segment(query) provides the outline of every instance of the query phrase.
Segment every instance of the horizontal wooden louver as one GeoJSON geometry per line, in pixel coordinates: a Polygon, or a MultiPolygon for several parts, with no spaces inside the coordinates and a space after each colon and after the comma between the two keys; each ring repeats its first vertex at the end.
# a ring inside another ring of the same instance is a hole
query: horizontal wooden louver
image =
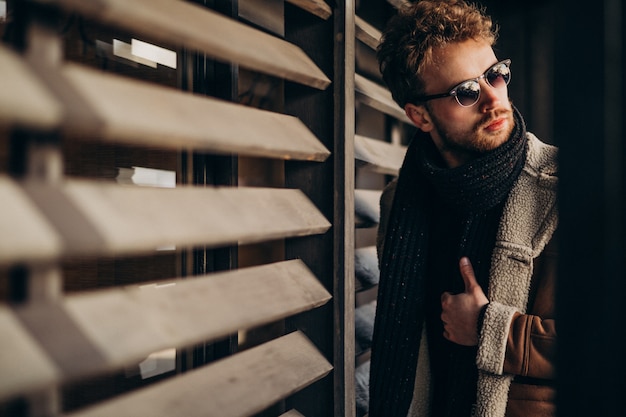
{"type": "Polygon", "coordinates": [[[323,356],[301,332],[295,332],[280,338],[235,355],[206,367],[201,368],[101,405],[71,414],[66,417],[109,417],[113,416],[164,417],[178,416],[193,417],[245,417],[259,412],[278,401],[300,390],[325,376],[331,371],[332,367],[323,356]]]}
{"type": "Polygon", "coordinates": [[[26,390],[37,388],[52,384],[62,378],[62,371],[54,362],[29,331],[25,329],[18,317],[6,306],[0,305],[0,332],[1,336],[0,343],[2,354],[0,358],[0,399],[5,399],[22,393],[26,390]]]}
{"type": "Polygon", "coordinates": [[[71,12],[145,36],[157,41],[197,50],[220,60],[238,64],[242,67],[261,72],[320,89],[325,89],[331,83],[328,78],[300,48],[283,40],[204,8],[185,1],[175,0],[35,0],[40,3],[57,5],[71,12]]]}
{"type": "Polygon", "coordinates": [[[53,256],[59,252],[59,238],[62,244],[61,255],[116,255],[149,253],[160,247],[174,245],[189,247],[200,245],[210,247],[252,243],[276,239],[324,233],[331,225],[299,189],[200,187],[187,186],[171,189],[125,186],[87,181],[69,180],[58,185],[26,181],[16,188],[15,183],[6,177],[0,177],[0,188],[7,193],[9,204],[0,208],[3,215],[0,224],[7,232],[25,231],[24,237],[15,237],[15,233],[0,233],[0,248],[8,248],[0,256],[0,262],[8,263],[23,260],[29,248],[34,258],[53,256]],[[41,248],[42,253],[33,255],[32,248],[41,248]],[[17,239],[21,246],[11,247],[17,239]],[[55,236],[50,224],[59,236],[55,236]]]}
{"type": "Polygon", "coordinates": [[[383,174],[397,176],[405,156],[407,147],[396,145],[390,143],[360,135],[355,135],[355,158],[364,163],[373,171],[383,174]]]}
{"type": "Polygon", "coordinates": [[[50,259],[59,256],[62,252],[62,242],[61,237],[50,223],[35,206],[19,185],[7,177],[0,176],[0,196],[2,196],[2,204],[0,204],[0,264],[12,262],[17,263],[29,261],[38,261],[50,259]]]}
{"type": "Polygon", "coordinates": [[[354,192],[355,201],[356,225],[360,227],[371,227],[378,224],[380,216],[380,203],[381,191],[379,190],[356,189],[354,192]]]}
{"type": "Polygon", "coordinates": [[[280,417],[304,417],[303,415],[296,410],[294,410],[292,409],[285,413],[280,415],[280,417]]]}
{"type": "Polygon", "coordinates": [[[363,103],[377,110],[393,117],[408,124],[412,123],[403,110],[393,100],[390,92],[382,86],[370,80],[359,74],[355,74],[355,84],[356,98],[363,103]]]}
{"type": "Polygon", "coordinates": [[[326,2],[322,0],[285,0],[290,3],[307,11],[325,20],[329,18],[332,14],[332,10],[326,2]]]}
{"type": "Polygon", "coordinates": [[[0,339],[0,350],[4,353],[0,358],[0,398],[8,397],[24,390],[34,389],[56,380],[63,381],[111,370],[140,361],[152,352],[171,347],[182,347],[203,341],[217,340],[238,331],[269,323],[325,304],[331,297],[301,260],[293,260],[204,276],[192,279],[167,281],[169,285],[140,287],[135,286],[69,296],[55,303],[28,305],[7,309],[0,309],[0,329],[4,337],[0,339]]]}
{"type": "Polygon", "coordinates": [[[42,130],[47,129],[52,129],[58,126],[61,120],[62,114],[61,106],[45,87],[20,56],[0,44],[0,126],[7,126],[12,127],[16,126],[42,130]]]}
{"type": "Polygon", "coordinates": [[[65,103],[67,110],[67,119],[64,125],[68,135],[80,135],[136,145],[174,149],[184,149],[217,153],[237,153],[241,155],[285,159],[324,161],[330,153],[300,120],[292,116],[261,110],[136,81],[126,78],[107,74],[69,64],[62,72],[67,84],[64,88],[72,88],[82,101],[69,101],[65,103]],[[98,121],[87,125],[80,116],[90,110],[93,116],[88,119],[98,121]]]}
{"type": "Polygon", "coordinates": [[[358,16],[355,16],[355,30],[356,38],[373,49],[376,50],[380,41],[381,36],[381,32],[367,22],[363,19],[358,16]]]}
{"type": "Polygon", "coordinates": [[[261,0],[238,0],[237,5],[238,15],[241,20],[252,24],[257,27],[274,34],[280,37],[284,37],[285,33],[284,14],[284,5],[278,1],[269,2],[261,0]]]}
{"type": "Polygon", "coordinates": [[[357,290],[362,290],[374,287],[379,283],[380,274],[379,265],[376,246],[367,246],[355,250],[355,274],[357,281],[357,290]]]}
{"type": "Polygon", "coordinates": [[[372,301],[368,303],[357,307],[355,311],[355,340],[357,353],[362,353],[371,348],[374,324],[376,309],[376,301],[372,301]]]}
{"type": "Polygon", "coordinates": [[[369,408],[369,391],[370,369],[370,361],[368,360],[355,367],[355,381],[356,401],[357,415],[367,417],[367,413],[369,408]]]}
{"type": "Polygon", "coordinates": [[[410,5],[411,3],[407,0],[387,0],[387,2],[393,6],[395,8],[399,10],[404,8],[410,5]]]}

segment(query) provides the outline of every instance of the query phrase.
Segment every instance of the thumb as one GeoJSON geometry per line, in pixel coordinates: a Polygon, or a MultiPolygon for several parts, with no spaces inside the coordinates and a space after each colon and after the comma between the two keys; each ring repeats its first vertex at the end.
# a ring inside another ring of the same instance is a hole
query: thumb
{"type": "Polygon", "coordinates": [[[470,261],[468,257],[461,257],[459,264],[460,272],[464,282],[465,286],[465,292],[469,292],[478,285],[473,268],[470,261]]]}

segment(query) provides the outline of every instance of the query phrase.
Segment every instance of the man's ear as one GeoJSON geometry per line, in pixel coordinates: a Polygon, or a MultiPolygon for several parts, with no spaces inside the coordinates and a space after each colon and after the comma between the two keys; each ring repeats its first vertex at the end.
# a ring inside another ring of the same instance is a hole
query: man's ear
{"type": "Polygon", "coordinates": [[[416,105],[411,103],[407,103],[404,108],[406,114],[409,119],[420,129],[425,132],[429,132],[433,129],[434,125],[431,118],[426,106],[422,105],[416,105]]]}

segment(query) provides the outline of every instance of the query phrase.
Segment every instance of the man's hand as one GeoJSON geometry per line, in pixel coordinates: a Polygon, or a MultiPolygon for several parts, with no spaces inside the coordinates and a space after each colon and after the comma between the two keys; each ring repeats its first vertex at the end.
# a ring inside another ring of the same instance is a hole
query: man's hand
{"type": "Polygon", "coordinates": [[[446,339],[458,344],[466,346],[474,346],[478,344],[478,333],[477,324],[478,316],[482,308],[488,303],[488,299],[479,285],[476,280],[472,265],[467,257],[462,257],[459,264],[461,274],[465,284],[465,292],[454,295],[445,291],[441,297],[442,311],[441,318],[444,325],[444,332],[443,334],[446,339]]]}

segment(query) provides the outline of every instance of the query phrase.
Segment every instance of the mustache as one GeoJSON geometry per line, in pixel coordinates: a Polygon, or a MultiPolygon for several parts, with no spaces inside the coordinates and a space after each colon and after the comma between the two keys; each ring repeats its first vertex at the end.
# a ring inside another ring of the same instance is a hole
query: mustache
{"type": "Polygon", "coordinates": [[[485,127],[504,116],[508,117],[512,117],[512,110],[504,109],[499,110],[493,110],[492,112],[488,113],[478,122],[477,127],[479,129],[485,127]]]}

